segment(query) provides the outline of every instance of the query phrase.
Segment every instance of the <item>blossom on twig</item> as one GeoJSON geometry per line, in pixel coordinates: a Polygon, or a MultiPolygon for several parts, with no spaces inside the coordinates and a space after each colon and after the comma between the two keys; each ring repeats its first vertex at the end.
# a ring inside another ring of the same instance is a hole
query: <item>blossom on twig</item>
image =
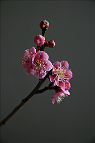
{"type": "Polygon", "coordinates": [[[54,48],[55,44],[54,40],[51,40],[47,42],[45,42],[45,32],[48,28],[49,26],[49,22],[46,20],[40,22],[40,27],[42,30],[42,35],[36,35],[34,39],[34,42],[37,46],[35,50],[35,47],[31,47],[29,52],[29,49],[26,49],[24,53],[24,57],[22,57],[21,67],[27,69],[26,72],[27,75],[34,75],[36,78],[41,79],[45,77],[46,76],[46,72],[51,70],[53,67],[52,73],[53,74],[48,77],[52,83],[52,86],[54,83],[54,87],[46,88],[45,89],[40,91],[41,92],[47,89],[54,89],[56,93],[53,95],[52,100],[53,105],[56,99],[57,103],[58,103],[63,100],[62,99],[68,95],[70,95],[70,92],[68,91],[70,88],[69,78],[70,80],[72,77],[72,72],[73,71],[69,70],[69,65],[67,61],[60,61],[62,62],[56,61],[52,66],[52,64],[49,60],[48,61],[49,57],[47,53],[43,51],[45,47],[54,48]]]}
{"type": "Polygon", "coordinates": [[[45,40],[45,39],[42,35],[38,34],[40,35],[36,35],[34,39],[34,43],[38,46],[40,46],[44,44],[45,40]]]}
{"type": "Polygon", "coordinates": [[[31,47],[29,52],[29,49],[26,49],[24,53],[24,58],[22,55],[21,67],[27,69],[32,65],[32,62],[34,58],[36,51],[35,47],[31,47]]]}
{"type": "Polygon", "coordinates": [[[51,98],[53,105],[55,101],[56,99],[57,103],[59,103],[63,100],[61,99],[65,99],[63,98],[67,96],[71,94],[70,93],[68,90],[70,89],[70,83],[67,81],[65,84],[65,89],[63,91],[60,87],[56,86],[55,90],[55,94],[53,95],[52,100],[51,98]]]}
{"type": "Polygon", "coordinates": [[[45,77],[46,75],[46,71],[50,71],[51,70],[53,66],[51,62],[47,59],[49,59],[49,57],[47,53],[43,51],[38,51],[36,54],[36,49],[33,47],[30,48],[30,53],[28,49],[26,51],[25,49],[24,56],[22,59],[22,60],[21,64],[22,68],[26,68],[27,69],[26,72],[27,75],[34,75],[36,78],[41,79],[45,77]]]}
{"type": "Polygon", "coordinates": [[[62,90],[66,89],[65,88],[65,82],[66,82],[70,79],[72,78],[72,74],[71,70],[67,69],[69,68],[69,65],[67,61],[60,61],[62,62],[56,61],[58,62],[53,63],[53,74],[49,76],[51,82],[54,82],[54,86],[56,86],[56,85],[60,87],[61,87],[62,90]]]}
{"type": "Polygon", "coordinates": [[[40,22],[40,27],[42,30],[42,35],[36,35],[34,39],[34,42],[37,46],[36,50],[35,47],[31,47],[29,52],[29,49],[26,49],[24,53],[24,57],[22,57],[21,66],[23,68],[27,69],[26,72],[27,75],[34,75],[36,78],[41,79],[33,90],[26,98],[22,99],[21,103],[15,108],[14,109],[9,115],[0,122],[0,126],[4,125],[24,104],[31,98],[34,94],[41,93],[49,89],[50,91],[51,89],[55,90],[55,93],[52,98],[52,102],[54,105],[55,99],[59,104],[66,96],[70,95],[70,92],[68,91],[70,88],[70,86],[69,79],[72,78],[72,72],[68,69],[69,67],[69,65],[67,61],[63,61],[59,62],[60,61],[55,62],[52,66],[52,63],[48,60],[49,58],[48,54],[45,51],[44,53],[45,46],[47,47],[54,48],[55,44],[54,40],[51,40],[45,43],[45,33],[49,26],[49,22],[45,20],[40,22]],[[44,82],[47,78],[49,78],[51,82],[48,87],[42,88],[44,89],[39,90],[40,87],[44,82]],[[49,71],[47,74],[46,71],[49,71]],[[53,71],[52,73],[52,69],[53,67],[53,71]],[[54,87],[53,85],[54,83],[54,87]]]}

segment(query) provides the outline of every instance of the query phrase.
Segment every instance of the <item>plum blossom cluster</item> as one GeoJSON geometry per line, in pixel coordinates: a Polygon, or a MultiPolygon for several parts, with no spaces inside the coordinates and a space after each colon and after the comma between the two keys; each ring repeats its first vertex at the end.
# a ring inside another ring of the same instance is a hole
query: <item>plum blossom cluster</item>
{"type": "Polygon", "coordinates": [[[52,102],[54,105],[55,99],[59,104],[66,96],[70,95],[70,94],[69,90],[71,86],[70,87],[69,79],[73,78],[72,77],[72,72],[73,71],[69,70],[69,65],[67,61],[60,61],[62,62],[56,61],[53,65],[49,59],[49,55],[44,51],[45,47],[53,48],[55,47],[55,43],[54,40],[51,40],[46,42],[45,39],[45,33],[47,29],[48,31],[49,26],[49,22],[46,20],[40,22],[40,27],[42,30],[42,34],[43,35],[39,34],[34,37],[34,42],[36,45],[36,49],[35,47],[31,47],[29,51],[29,49],[26,49],[24,52],[24,56],[22,57],[21,66],[21,67],[26,69],[26,74],[29,75],[33,75],[37,78],[39,79],[43,79],[46,75],[48,70],[49,72],[52,68],[52,73],[49,77],[50,82],[54,83],[53,84],[52,90],[53,88],[55,91],[55,93],[52,98],[52,102]]]}
{"type": "Polygon", "coordinates": [[[69,65],[67,61],[60,61],[62,62],[56,61],[58,62],[53,63],[53,70],[52,75],[49,76],[50,80],[50,81],[54,83],[54,86],[56,86],[55,91],[56,92],[52,98],[52,101],[53,105],[56,99],[57,103],[60,103],[64,97],[68,96],[69,94],[70,96],[70,92],[68,90],[70,89],[70,85],[69,80],[70,79],[72,78],[72,74],[71,70],[67,69],[69,68],[69,65]]]}
{"type": "Polygon", "coordinates": [[[21,66],[23,68],[27,69],[26,72],[27,75],[34,75],[36,78],[41,79],[45,77],[46,75],[46,71],[50,71],[52,68],[53,67],[52,63],[48,60],[49,58],[48,54],[46,52],[42,51],[38,51],[37,53],[35,47],[31,47],[29,52],[29,49],[25,50],[24,55],[24,57],[22,57],[21,66]]]}

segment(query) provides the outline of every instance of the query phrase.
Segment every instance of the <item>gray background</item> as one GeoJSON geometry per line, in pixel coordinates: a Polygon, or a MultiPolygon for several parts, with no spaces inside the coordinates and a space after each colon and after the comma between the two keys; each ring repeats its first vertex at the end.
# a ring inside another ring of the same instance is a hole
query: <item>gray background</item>
{"type": "MultiPolygon", "coordinates": [[[[36,95],[32,97],[24,107],[9,120],[6,125],[1,128],[1,143],[41,143],[39,142],[48,143],[55,143],[59,142],[68,143],[87,143],[94,142],[94,2],[92,1],[27,1],[1,1],[1,120],[7,116],[21,101],[24,98],[32,91],[38,82],[38,79],[31,75],[26,75],[26,70],[21,68],[21,61],[24,51],[25,50],[33,46],[37,46],[34,43],[34,38],[37,34],[41,34],[41,30],[39,26],[40,22],[45,19],[50,22],[50,26],[46,34],[46,42],[52,39],[57,43],[54,49],[46,48],[46,52],[49,54],[49,58],[52,63],[58,61],[67,60],[73,73],[73,77],[70,81],[71,85],[70,93],[72,94],[67,98],[65,99],[59,104],[55,103],[54,106],[51,102],[51,99],[54,94],[54,91],[47,91],[42,94],[36,95]]],[[[48,79],[42,87],[47,86],[49,83],[48,79]]]]}

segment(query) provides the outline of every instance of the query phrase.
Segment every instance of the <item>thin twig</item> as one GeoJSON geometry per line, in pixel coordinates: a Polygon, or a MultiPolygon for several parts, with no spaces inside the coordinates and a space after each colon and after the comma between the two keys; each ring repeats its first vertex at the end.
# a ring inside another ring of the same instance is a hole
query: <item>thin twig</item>
{"type": "Polygon", "coordinates": [[[50,75],[52,74],[52,70],[50,70],[47,74],[44,79],[40,79],[37,85],[34,89],[27,97],[23,99],[19,105],[15,108],[14,109],[9,115],[0,122],[0,128],[3,124],[4,126],[6,122],[19,110],[31,97],[38,92],[38,90],[40,87],[49,76],[50,75]]]}
{"type": "MultiPolygon", "coordinates": [[[[46,28],[46,25],[42,31],[42,35],[45,39],[45,34],[47,26],[46,28]]],[[[40,50],[43,51],[44,51],[45,48],[45,44],[42,45],[40,50]]]]}
{"type": "Polygon", "coordinates": [[[54,84],[53,83],[52,81],[49,85],[49,86],[37,91],[36,94],[42,93],[46,91],[47,90],[51,90],[56,88],[51,86],[54,84]]]}

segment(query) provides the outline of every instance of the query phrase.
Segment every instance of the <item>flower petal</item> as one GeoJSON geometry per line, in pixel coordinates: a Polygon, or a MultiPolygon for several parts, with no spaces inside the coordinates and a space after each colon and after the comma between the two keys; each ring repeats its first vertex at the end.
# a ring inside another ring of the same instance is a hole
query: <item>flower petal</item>
{"type": "Polygon", "coordinates": [[[53,105],[56,99],[59,95],[59,92],[58,92],[54,94],[51,100],[52,100],[53,105]]]}
{"type": "Polygon", "coordinates": [[[67,79],[71,79],[72,77],[72,71],[68,70],[67,70],[65,74],[65,77],[63,78],[67,79]]]}
{"type": "Polygon", "coordinates": [[[36,51],[35,47],[31,47],[30,50],[30,54],[35,54],[36,52],[36,51]]]}
{"type": "Polygon", "coordinates": [[[60,88],[64,91],[65,89],[65,83],[61,81],[59,83],[60,88]]]}
{"type": "Polygon", "coordinates": [[[26,57],[28,56],[24,57],[23,58],[21,62],[21,66],[22,68],[26,68],[26,69],[31,65],[31,61],[30,57],[26,57]]]}
{"type": "Polygon", "coordinates": [[[35,56],[35,59],[44,59],[48,60],[49,58],[48,54],[46,52],[42,51],[38,51],[35,56]]]}
{"type": "Polygon", "coordinates": [[[58,69],[60,66],[60,62],[59,61],[55,61],[57,62],[53,63],[53,68],[54,68],[58,69]]]}
{"type": "Polygon", "coordinates": [[[49,71],[53,68],[53,67],[52,63],[48,60],[44,60],[43,58],[43,62],[42,60],[44,70],[49,71]]]}
{"type": "Polygon", "coordinates": [[[31,68],[31,67],[27,69],[26,72],[27,75],[34,75],[34,68],[31,68]]]}
{"type": "Polygon", "coordinates": [[[55,78],[54,86],[57,86],[55,85],[59,86],[59,82],[58,78],[55,78]]]}
{"type": "Polygon", "coordinates": [[[24,52],[24,56],[30,56],[29,49],[26,49],[24,52]]]}
{"type": "Polygon", "coordinates": [[[61,67],[64,68],[68,69],[69,67],[69,65],[67,61],[61,61],[61,67]]]}
{"type": "Polygon", "coordinates": [[[65,94],[70,95],[70,92],[67,90],[66,89],[65,94]]]}
{"type": "Polygon", "coordinates": [[[69,90],[70,88],[70,83],[67,81],[65,84],[65,90],[69,90]]]}
{"type": "Polygon", "coordinates": [[[51,82],[54,82],[54,80],[56,76],[57,75],[50,75],[49,78],[51,82]]]}
{"type": "Polygon", "coordinates": [[[46,75],[46,71],[41,70],[43,69],[38,69],[34,72],[34,76],[39,79],[41,79],[45,77],[46,75]]]}

